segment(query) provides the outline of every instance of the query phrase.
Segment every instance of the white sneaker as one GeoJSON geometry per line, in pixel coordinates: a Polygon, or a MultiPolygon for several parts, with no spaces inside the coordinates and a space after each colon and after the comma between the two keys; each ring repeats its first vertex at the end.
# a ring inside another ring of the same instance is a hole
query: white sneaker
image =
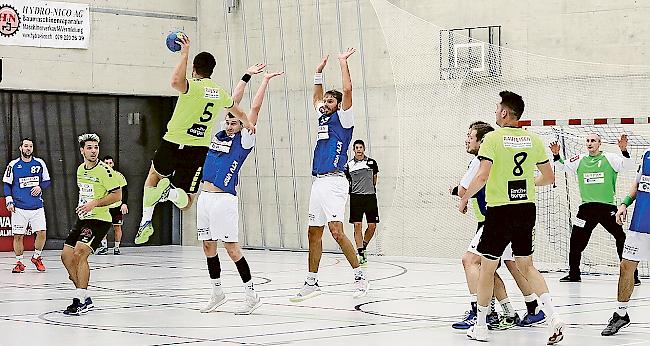
{"type": "Polygon", "coordinates": [[[261,300],[257,294],[254,295],[256,296],[251,296],[247,294],[244,301],[243,305],[234,312],[237,315],[249,315],[256,309],[262,305],[261,300]]]}
{"type": "Polygon", "coordinates": [[[475,326],[473,326],[467,330],[467,336],[473,340],[482,341],[484,342],[488,340],[488,329],[487,325],[481,326],[473,325],[475,326]]]}
{"type": "Polygon", "coordinates": [[[363,297],[367,295],[369,289],[369,285],[368,281],[364,278],[359,279],[355,280],[355,290],[353,294],[353,298],[359,298],[363,297]]]}
{"type": "Polygon", "coordinates": [[[320,288],[316,282],[314,285],[310,285],[305,282],[301,290],[295,296],[288,299],[292,302],[300,302],[317,296],[321,294],[322,292],[320,288]]]}
{"type": "Polygon", "coordinates": [[[562,321],[559,317],[554,316],[550,320],[548,324],[549,334],[550,335],[548,340],[547,345],[553,345],[558,343],[563,340],[564,334],[563,336],[563,331],[566,325],[564,321],[562,321]]]}
{"type": "Polygon", "coordinates": [[[214,311],[220,306],[224,304],[227,300],[225,295],[223,292],[219,295],[217,295],[213,294],[210,299],[206,306],[199,311],[202,313],[209,313],[214,311]]]}

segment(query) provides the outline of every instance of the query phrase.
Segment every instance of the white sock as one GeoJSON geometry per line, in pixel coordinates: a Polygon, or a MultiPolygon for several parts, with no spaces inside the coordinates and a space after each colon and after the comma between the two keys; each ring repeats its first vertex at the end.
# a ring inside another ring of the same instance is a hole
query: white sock
{"type": "Polygon", "coordinates": [[[17,255],[15,256],[17,261],[21,261],[22,263],[23,259],[23,255],[17,255]]]}
{"type": "Polygon", "coordinates": [[[35,249],[33,256],[33,258],[37,258],[41,256],[42,252],[42,250],[35,249]]]}
{"type": "Polygon", "coordinates": [[[211,279],[212,283],[213,293],[213,295],[221,295],[223,292],[221,284],[221,279],[219,278],[215,279],[211,279]]]}
{"type": "Polygon", "coordinates": [[[540,297],[540,299],[542,303],[543,304],[542,309],[545,313],[547,317],[548,318],[552,318],[555,314],[554,307],[552,303],[552,300],[549,293],[543,293],[540,297]]]}
{"type": "Polygon", "coordinates": [[[361,280],[365,279],[365,274],[363,270],[359,267],[358,267],[353,270],[354,271],[354,275],[355,281],[357,280],[361,280]]]}
{"type": "Polygon", "coordinates": [[[169,201],[175,202],[178,200],[178,196],[179,196],[178,192],[175,188],[171,188],[169,191],[168,198],[169,201]]]}
{"type": "Polygon", "coordinates": [[[471,294],[470,298],[470,302],[473,303],[477,303],[477,295],[475,294],[471,294]]]}
{"type": "Polygon", "coordinates": [[[486,320],[487,316],[489,313],[489,307],[485,307],[478,305],[477,306],[477,318],[476,325],[479,326],[485,326],[487,325],[486,320]]]}
{"type": "Polygon", "coordinates": [[[115,243],[114,248],[118,248],[118,250],[120,246],[120,242],[117,241],[114,243],[114,245],[115,243]]]}
{"type": "Polygon", "coordinates": [[[317,273],[308,272],[306,278],[306,283],[309,285],[316,285],[318,281],[317,277],[317,273]]]}
{"type": "Polygon", "coordinates": [[[75,291],[75,298],[77,298],[83,303],[85,300],[87,296],[87,289],[77,288],[75,291]]]}
{"type": "Polygon", "coordinates": [[[624,317],[626,314],[627,316],[627,307],[629,302],[617,302],[618,306],[616,312],[617,312],[619,316],[624,317]]]}
{"type": "Polygon", "coordinates": [[[256,296],[256,292],[255,292],[252,279],[247,282],[243,283],[244,287],[245,294],[248,296],[256,296]]]}
{"type": "Polygon", "coordinates": [[[514,317],[515,313],[513,308],[509,300],[509,298],[505,298],[505,299],[499,301],[499,303],[501,306],[503,310],[503,314],[508,317],[514,317]]]}
{"type": "Polygon", "coordinates": [[[107,247],[107,240],[105,237],[101,242],[101,246],[103,247],[107,247]]]}
{"type": "Polygon", "coordinates": [[[154,208],[155,207],[144,207],[143,205],[142,219],[141,224],[143,224],[148,221],[151,221],[153,216],[154,208]]]}

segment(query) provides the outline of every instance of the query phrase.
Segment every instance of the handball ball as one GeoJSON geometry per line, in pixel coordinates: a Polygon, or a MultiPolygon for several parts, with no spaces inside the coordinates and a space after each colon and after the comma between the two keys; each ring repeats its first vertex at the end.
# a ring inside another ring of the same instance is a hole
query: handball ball
{"type": "Polygon", "coordinates": [[[181,31],[174,31],[169,34],[166,39],[166,44],[169,50],[173,52],[176,52],[181,50],[181,46],[175,41],[180,41],[180,40],[183,36],[187,37],[187,35],[181,31]]]}

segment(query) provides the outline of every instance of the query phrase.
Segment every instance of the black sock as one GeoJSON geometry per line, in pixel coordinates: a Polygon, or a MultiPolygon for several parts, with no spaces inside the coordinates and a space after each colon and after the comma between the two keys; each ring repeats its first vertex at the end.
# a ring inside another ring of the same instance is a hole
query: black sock
{"type": "Polygon", "coordinates": [[[366,250],[367,246],[369,243],[369,242],[364,240],[363,243],[363,250],[366,250]]]}
{"type": "Polygon", "coordinates": [[[221,269],[220,267],[220,263],[218,255],[213,256],[215,257],[207,257],[207,262],[209,274],[211,279],[216,279],[220,278],[221,269]]]}
{"type": "Polygon", "coordinates": [[[527,309],[528,314],[534,315],[536,312],[536,308],[538,307],[538,303],[536,299],[530,302],[525,302],[527,309]]]}
{"type": "Polygon", "coordinates": [[[358,253],[360,256],[363,255],[364,248],[362,247],[360,248],[358,248],[358,253]]]}
{"type": "Polygon", "coordinates": [[[243,283],[246,283],[250,281],[252,277],[250,271],[249,265],[244,257],[241,258],[241,259],[236,262],[235,263],[243,283]]]}
{"type": "Polygon", "coordinates": [[[471,308],[475,315],[476,313],[477,315],[477,302],[471,302],[471,308]]]}

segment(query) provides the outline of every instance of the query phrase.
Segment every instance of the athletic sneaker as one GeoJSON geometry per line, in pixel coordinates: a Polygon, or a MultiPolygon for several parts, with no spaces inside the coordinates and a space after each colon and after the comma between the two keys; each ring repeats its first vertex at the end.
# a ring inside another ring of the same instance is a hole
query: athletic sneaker
{"type": "Polygon", "coordinates": [[[121,255],[120,248],[116,247],[113,250],[113,254],[116,255],[121,255]]]}
{"type": "Polygon", "coordinates": [[[224,293],[223,292],[219,295],[212,294],[207,304],[202,308],[200,310],[201,313],[209,313],[214,311],[220,306],[226,303],[227,299],[224,293]]]}
{"type": "Polygon", "coordinates": [[[94,304],[91,298],[90,297],[86,297],[84,304],[86,310],[90,310],[90,309],[94,308],[94,304]]]}
{"type": "Polygon", "coordinates": [[[491,313],[487,315],[486,320],[487,325],[495,325],[499,323],[500,317],[496,311],[492,311],[491,313]]]}
{"type": "Polygon", "coordinates": [[[138,245],[146,243],[149,239],[149,238],[154,232],[153,226],[152,225],[152,221],[147,221],[139,227],[134,243],[138,245]]]}
{"type": "Polygon", "coordinates": [[[257,294],[253,296],[246,294],[246,296],[243,305],[238,308],[235,312],[236,315],[249,315],[256,309],[262,305],[261,300],[257,294]]]}
{"type": "Polygon", "coordinates": [[[353,294],[353,298],[361,298],[367,295],[369,287],[369,285],[368,281],[364,278],[359,278],[361,279],[355,279],[355,291],[353,294]]]}
{"type": "Polygon", "coordinates": [[[581,282],[581,278],[580,275],[572,275],[570,274],[564,277],[559,280],[561,282],[581,282]]]}
{"type": "Polygon", "coordinates": [[[545,313],[541,310],[539,310],[539,312],[535,314],[533,314],[527,313],[523,319],[522,319],[518,325],[521,327],[526,327],[538,324],[543,323],[546,319],[545,313]]]}
{"type": "Polygon", "coordinates": [[[488,325],[488,328],[494,330],[505,330],[510,329],[518,325],[522,321],[517,313],[512,317],[510,317],[503,315],[501,317],[498,323],[492,325],[488,325]]]}
{"type": "Polygon", "coordinates": [[[12,273],[20,273],[24,272],[25,268],[21,261],[17,261],[16,265],[15,266],[12,270],[12,273]]]}
{"type": "Polygon", "coordinates": [[[63,314],[70,316],[78,316],[80,315],[85,304],[81,304],[80,300],[77,298],[73,298],[73,303],[66,308],[67,309],[63,311],[63,314]]]}
{"type": "Polygon", "coordinates": [[[177,193],[178,197],[176,201],[171,201],[180,209],[184,209],[182,208],[188,207],[187,206],[189,202],[189,198],[186,192],[180,188],[176,188],[172,187],[177,193]]]}
{"type": "Polygon", "coordinates": [[[559,343],[563,338],[563,331],[565,327],[565,322],[558,317],[552,317],[548,324],[549,333],[550,335],[546,345],[553,345],[559,343]]]}
{"type": "Polygon", "coordinates": [[[611,317],[607,326],[601,333],[602,336],[611,336],[617,333],[621,329],[629,326],[630,322],[630,318],[627,313],[622,317],[616,312],[614,312],[612,317],[611,317]]]}
{"type": "Polygon", "coordinates": [[[362,255],[358,255],[359,265],[365,267],[367,264],[367,259],[362,255]]]}
{"type": "Polygon", "coordinates": [[[470,328],[476,324],[476,314],[477,313],[472,310],[468,310],[470,311],[466,311],[462,321],[456,322],[452,324],[452,328],[454,329],[465,330],[470,328]]]}
{"type": "Polygon", "coordinates": [[[95,253],[97,255],[107,255],[108,251],[108,248],[103,246],[102,246],[98,248],[95,253]]]}
{"type": "Polygon", "coordinates": [[[474,340],[481,341],[487,341],[488,337],[488,327],[486,326],[475,326],[477,325],[473,326],[467,330],[467,336],[470,338],[474,340]]]}
{"type": "Polygon", "coordinates": [[[301,290],[295,296],[290,298],[291,303],[292,302],[300,302],[317,296],[321,294],[322,292],[317,282],[313,285],[309,285],[306,281],[301,290]]]}
{"type": "Polygon", "coordinates": [[[169,193],[171,186],[170,180],[167,178],[162,178],[155,187],[146,187],[147,192],[143,198],[143,205],[146,207],[154,207],[157,203],[165,201],[169,193]]]}
{"type": "Polygon", "coordinates": [[[31,260],[31,261],[36,267],[39,272],[44,272],[46,269],[43,263],[42,262],[42,258],[43,257],[39,256],[36,258],[32,257],[31,260]]]}

